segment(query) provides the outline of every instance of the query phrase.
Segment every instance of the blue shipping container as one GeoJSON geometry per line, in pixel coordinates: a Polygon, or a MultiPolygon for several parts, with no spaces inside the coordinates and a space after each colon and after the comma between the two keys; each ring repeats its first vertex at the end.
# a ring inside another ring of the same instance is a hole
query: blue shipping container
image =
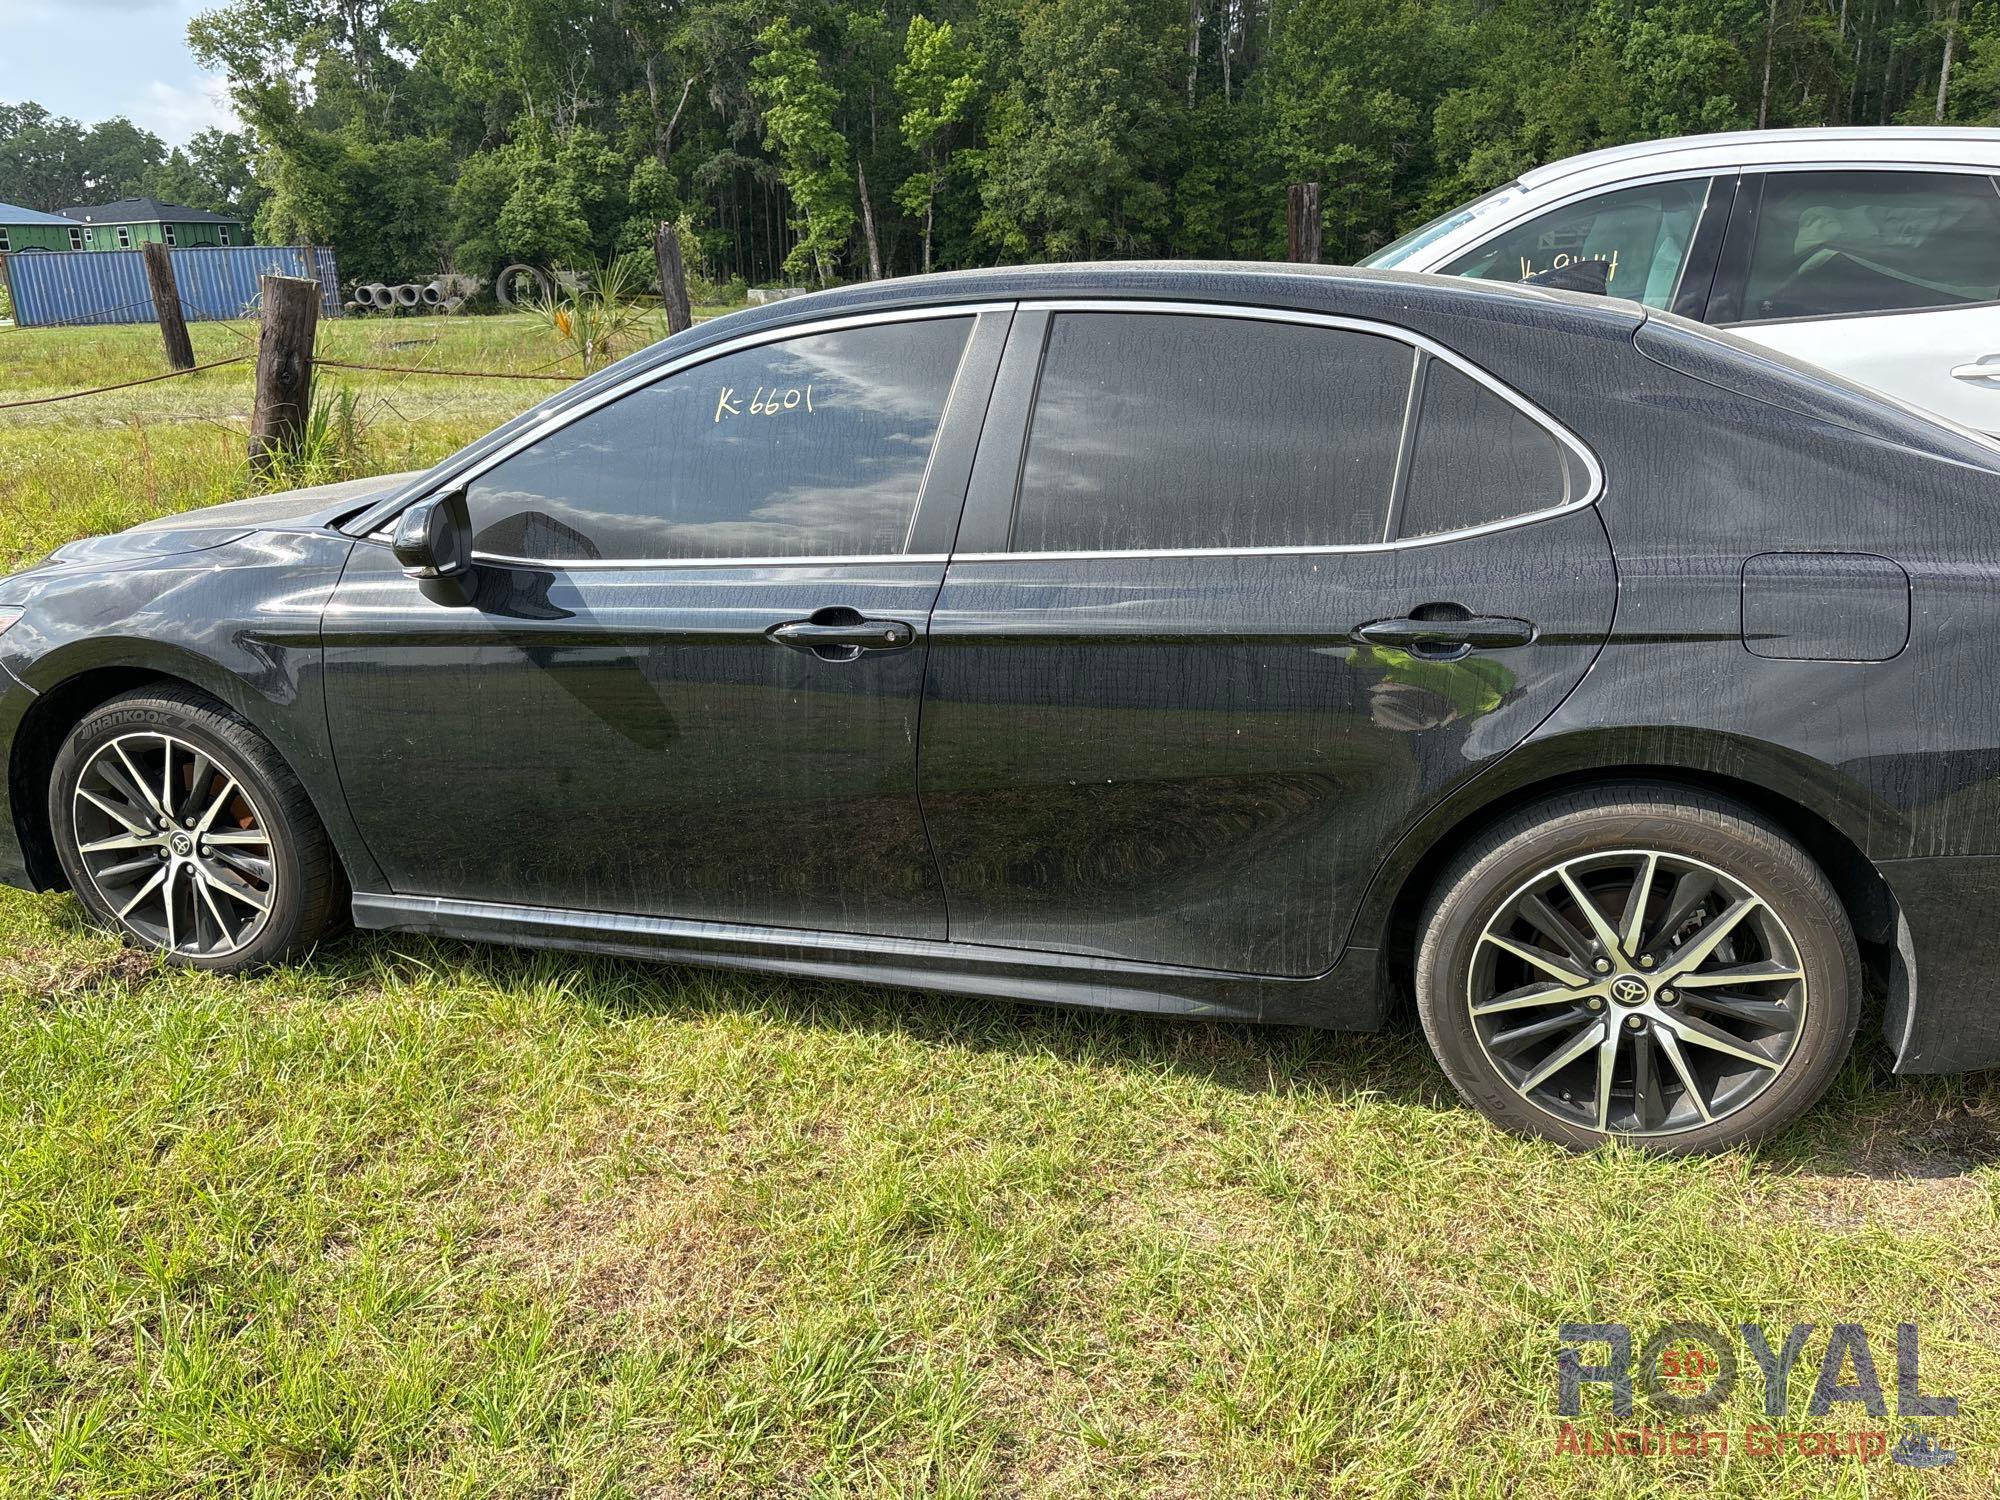
{"type": "MultiPolygon", "coordinates": [[[[157,320],[139,250],[84,253],[22,252],[5,257],[4,271],[11,288],[16,323],[23,327],[153,322],[157,320]]],[[[333,251],[315,247],[315,270],[306,270],[306,250],[296,246],[182,247],[169,251],[185,318],[191,322],[256,316],[260,302],[259,278],[270,273],[289,276],[317,275],[322,291],[321,316],[339,316],[341,309],[333,251]]]]}

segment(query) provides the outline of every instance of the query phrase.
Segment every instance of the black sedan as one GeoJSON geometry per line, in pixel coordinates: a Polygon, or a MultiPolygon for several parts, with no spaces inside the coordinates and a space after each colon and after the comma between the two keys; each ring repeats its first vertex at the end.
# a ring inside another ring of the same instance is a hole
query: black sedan
{"type": "Polygon", "coordinates": [[[423,475],[225,505],[74,545],[0,585],[0,880],[73,892],[96,918],[187,965],[231,971],[296,955],[342,923],[1051,1002],[1372,1029],[1410,993],[1439,1060],[1467,1100],[1502,1124],[1580,1147],[1614,1136],[1696,1151],[1757,1139],[1800,1115],[1841,1066],[1872,982],[1902,1071],[1999,1063],[2000,709],[1985,687],[2000,538],[2000,448],[1798,364],[1622,301],[1397,274],[1187,263],[999,270],[878,283],[746,311],[664,341],[536,408],[423,475]]]}

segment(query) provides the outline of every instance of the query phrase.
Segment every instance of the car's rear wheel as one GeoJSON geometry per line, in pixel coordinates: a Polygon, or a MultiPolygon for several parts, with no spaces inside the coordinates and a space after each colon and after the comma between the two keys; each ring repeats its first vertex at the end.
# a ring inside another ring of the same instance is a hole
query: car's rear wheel
{"type": "Polygon", "coordinates": [[[280,960],[308,948],[329,928],[341,886],[324,830],[303,788],[266,738],[226,706],[191,689],[162,687],[135,691],[106,702],[75,727],[58,752],[50,787],[50,823],[70,886],[91,915],[135,943],[193,967],[236,972],[280,960]]]}
{"type": "Polygon", "coordinates": [[[1849,1049],[1856,1022],[1861,973],[1850,924],[1826,876],[1799,846],[1755,812],[1720,798],[1672,786],[1625,785],[1581,791],[1525,809],[1477,839],[1442,877],[1422,922],[1417,970],[1418,1008],[1435,1053],[1462,1097],[1502,1126],[1581,1148],[1616,1136],[1667,1151],[1709,1151],[1759,1140],[1795,1121],[1825,1091],[1849,1049]]]}

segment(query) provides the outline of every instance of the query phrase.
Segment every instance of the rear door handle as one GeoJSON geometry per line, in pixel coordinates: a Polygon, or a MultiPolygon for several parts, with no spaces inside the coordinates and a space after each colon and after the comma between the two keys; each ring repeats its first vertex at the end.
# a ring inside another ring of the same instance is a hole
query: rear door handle
{"type": "Polygon", "coordinates": [[[1996,361],[1992,363],[1972,363],[1956,366],[1949,371],[1953,379],[1965,381],[1972,381],[2000,379],[2000,357],[1988,356],[1996,361]]]}
{"type": "Polygon", "coordinates": [[[818,611],[809,619],[786,622],[772,627],[768,633],[772,640],[791,648],[837,659],[849,659],[863,651],[899,650],[911,646],[916,635],[912,626],[902,621],[864,618],[852,610],[830,609],[818,611]]]}
{"type": "Polygon", "coordinates": [[[1407,617],[1374,621],[1356,627],[1352,635],[1368,644],[1432,649],[1442,653],[1464,650],[1501,648],[1528,645],[1536,638],[1536,627],[1530,622],[1510,617],[1470,616],[1459,618],[1420,619],[1407,617]]]}

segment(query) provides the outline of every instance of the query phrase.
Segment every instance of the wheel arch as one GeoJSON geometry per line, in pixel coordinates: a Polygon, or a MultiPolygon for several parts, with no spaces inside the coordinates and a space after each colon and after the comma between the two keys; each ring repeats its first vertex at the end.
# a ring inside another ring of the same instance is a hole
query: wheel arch
{"type": "Polygon", "coordinates": [[[77,724],[104,703],[125,692],[155,684],[201,688],[198,684],[138,665],[88,668],[42,691],[27,708],[14,735],[7,773],[8,798],[18,843],[31,880],[39,890],[68,890],[68,880],[57,857],[48,812],[48,784],[60,746],[77,724]]]}
{"type": "Polygon", "coordinates": [[[356,869],[356,845],[345,835],[349,825],[344,800],[316,785],[315,766],[304,764],[294,736],[276,731],[276,718],[243,680],[197,655],[167,648],[106,659],[99,641],[88,657],[46,657],[37,663],[32,683],[38,694],[25,711],[14,733],[6,774],[7,799],[16,836],[30,879],[38,890],[68,889],[48,817],[48,784],[59,748],[73,729],[100,706],[125,692],[150,686],[187,688],[208,695],[240,716],[268,740],[302,783],[348,880],[373,874],[372,861],[356,869]]]}
{"type": "Polygon", "coordinates": [[[1914,990],[1914,964],[1897,899],[1865,850],[1871,831],[1895,816],[1853,787],[1828,785],[1835,772],[1769,745],[1747,756],[1742,742],[1728,738],[1726,755],[1687,756],[1657,753],[1626,758],[1603,758],[1606,746],[1578,755],[1579,746],[1565,745],[1554,755],[1531,755],[1525,746],[1510,776],[1479,777],[1433,811],[1401,841],[1362,904],[1353,941],[1378,950],[1392,1010],[1411,1002],[1418,920],[1438,880],[1455,855],[1489,826],[1538,801],[1584,787],[1633,782],[1683,787],[1729,797],[1765,817],[1798,843],[1825,872],[1854,928],[1867,976],[1887,994],[1890,1040],[1899,1038],[1914,990]]]}

